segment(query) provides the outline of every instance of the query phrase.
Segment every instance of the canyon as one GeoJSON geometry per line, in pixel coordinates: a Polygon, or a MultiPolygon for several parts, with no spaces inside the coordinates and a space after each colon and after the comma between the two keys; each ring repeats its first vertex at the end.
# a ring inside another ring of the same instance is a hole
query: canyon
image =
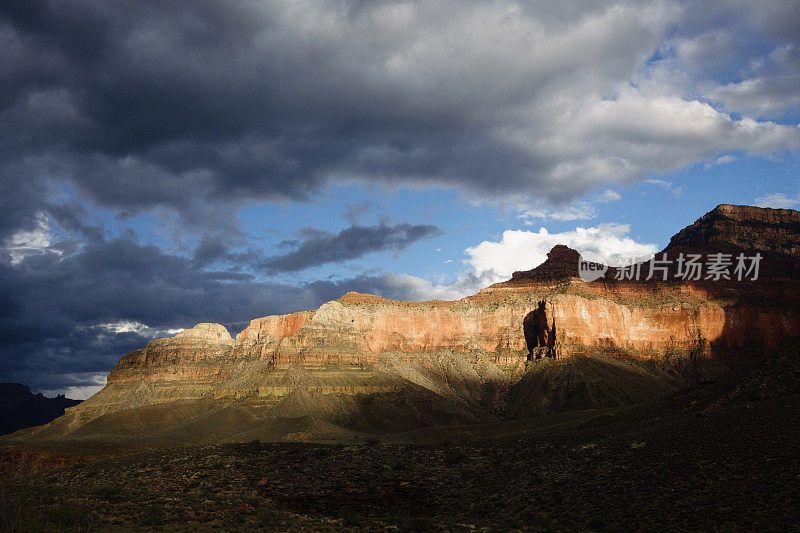
{"type": "Polygon", "coordinates": [[[800,211],[721,205],[675,235],[662,253],[672,259],[683,253],[757,253],[763,256],[759,279],[679,280],[671,270],[667,279],[617,280],[613,274],[589,283],[578,276],[579,252],[557,245],[543,264],[457,301],[404,302],[351,292],[314,310],[256,318],[235,337],[221,324],[201,323],[168,339],[159,339],[122,357],[99,392],[50,424],[15,434],[17,438],[32,440],[75,439],[140,439],[208,442],[282,439],[295,440],[352,438],[364,433],[404,431],[426,426],[464,424],[548,414],[567,410],[628,405],[677,390],[724,371],[726,362],[743,357],[758,357],[800,334],[800,211]]]}

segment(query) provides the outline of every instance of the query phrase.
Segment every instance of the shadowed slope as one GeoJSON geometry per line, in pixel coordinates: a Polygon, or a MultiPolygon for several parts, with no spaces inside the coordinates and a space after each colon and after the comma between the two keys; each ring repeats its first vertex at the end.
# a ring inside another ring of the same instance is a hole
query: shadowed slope
{"type": "MultiPolygon", "coordinates": [[[[800,519],[797,492],[799,426],[797,422],[800,349],[796,343],[763,360],[754,360],[714,383],[705,383],[630,407],[577,411],[526,419],[446,427],[428,427],[409,432],[356,439],[338,429],[306,417],[276,420],[270,428],[299,441],[307,430],[334,436],[344,444],[248,442],[206,446],[168,446],[0,481],[0,517],[19,517],[26,526],[46,530],[57,529],[67,515],[101,529],[169,528],[302,531],[315,530],[437,530],[488,529],[545,531],[736,530],[781,531],[793,529],[800,519]]],[[[536,370],[539,374],[577,367],[548,361],[536,370]]]]}

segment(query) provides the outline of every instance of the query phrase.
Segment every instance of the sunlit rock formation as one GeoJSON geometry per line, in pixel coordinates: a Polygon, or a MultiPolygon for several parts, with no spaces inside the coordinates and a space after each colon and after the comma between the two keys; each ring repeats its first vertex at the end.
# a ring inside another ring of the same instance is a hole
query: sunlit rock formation
{"type": "MultiPolygon", "coordinates": [[[[143,426],[175,432],[176,420],[193,420],[223,406],[237,405],[236,418],[228,412],[222,427],[275,427],[275,420],[307,416],[354,430],[360,428],[403,429],[427,424],[460,423],[526,412],[521,386],[543,390],[540,382],[523,379],[542,356],[559,359],[613,355],[602,372],[634,372],[636,393],[594,391],[586,396],[602,405],[647,398],[649,388],[666,393],[678,387],[674,379],[651,366],[624,369],[618,361],[656,360],[685,356],[719,359],[770,350],[787,338],[800,335],[800,276],[797,270],[800,212],[721,205],[673,237],[666,251],[720,249],[762,253],[767,259],[765,267],[777,267],[760,280],[743,282],[621,281],[604,279],[588,283],[577,277],[578,252],[556,245],[544,264],[458,301],[402,302],[351,292],[314,310],[255,319],[233,339],[221,324],[200,324],[169,339],[159,339],[123,357],[109,376],[106,388],[39,433],[40,437],[95,435],[99,428],[131,433],[130,419],[112,413],[133,412],[149,420],[143,426]],[[156,406],[183,401],[192,406],[163,413],[156,406]]],[[[191,435],[211,431],[204,425],[191,435]]]]}

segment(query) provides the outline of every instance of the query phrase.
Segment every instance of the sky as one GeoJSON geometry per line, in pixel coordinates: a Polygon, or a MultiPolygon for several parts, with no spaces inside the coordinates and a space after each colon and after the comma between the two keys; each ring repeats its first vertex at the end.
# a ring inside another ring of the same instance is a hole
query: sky
{"type": "Polygon", "coordinates": [[[654,253],[666,245],[672,235],[721,203],[798,209],[800,200],[800,2],[693,2],[292,0],[223,2],[32,0],[0,3],[0,328],[0,381],[23,382],[35,392],[85,398],[97,391],[122,354],[205,321],[225,324],[234,335],[254,317],[312,309],[351,290],[397,299],[457,299],[542,262],[552,245],[564,244],[614,260],[654,253]]]}

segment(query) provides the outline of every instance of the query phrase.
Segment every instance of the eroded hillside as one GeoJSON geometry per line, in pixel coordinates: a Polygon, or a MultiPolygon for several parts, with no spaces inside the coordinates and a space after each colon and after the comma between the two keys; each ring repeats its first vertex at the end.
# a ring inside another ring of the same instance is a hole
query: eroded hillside
{"type": "Polygon", "coordinates": [[[362,431],[398,431],[427,425],[460,424],[578,409],[633,404],[651,395],[675,391],[704,374],[719,372],[719,361],[773,349],[785,339],[800,335],[800,313],[795,303],[800,295],[796,241],[800,212],[721,205],[673,238],[665,253],[691,250],[708,253],[713,250],[757,252],[765,257],[761,279],[744,281],[614,280],[583,281],[577,275],[577,252],[557,246],[543,265],[458,301],[402,302],[351,292],[314,310],[255,319],[234,338],[220,324],[200,324],[169,339],[159,339],[123,357],[108,377],[107,387],[54,423],[27,433],[27,438],[47,438],[149,435],[160,439],[233,440],[254,436],[269,438],[332,438],[362,431]]]}

